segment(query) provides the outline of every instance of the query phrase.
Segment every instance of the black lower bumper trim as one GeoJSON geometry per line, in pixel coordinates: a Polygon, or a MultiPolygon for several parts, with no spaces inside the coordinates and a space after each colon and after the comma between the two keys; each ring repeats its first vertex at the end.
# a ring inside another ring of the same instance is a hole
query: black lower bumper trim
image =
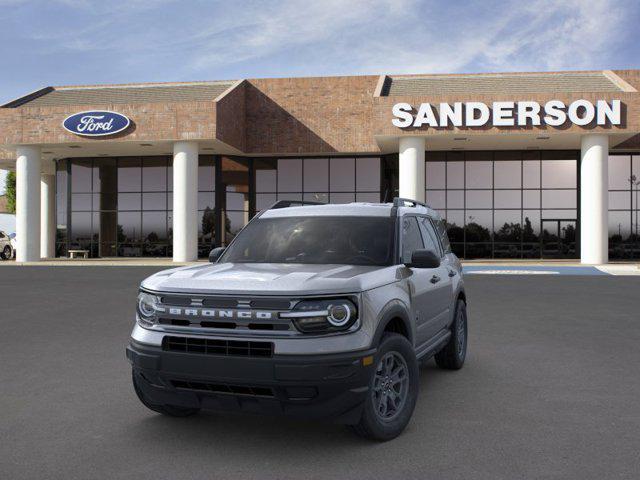
{"type": "Polygon", "coordinates": [[[344,354],[320,355],[275,355],[269,358],[240,357],[192,354],[181,352],[164,351],[159,347],[143,345],[132,341],[127,348],[127,357],[131,363],[140,388],[145,396],[151,403],[223,411],[242,411],[256,413],[285,415],[306,418],[329,418],[342,423],[355,423],[359,420],[362,406],[367,394],[373,365],[363,365],[362,358],[375,354],[375,350],[344,354]]]}

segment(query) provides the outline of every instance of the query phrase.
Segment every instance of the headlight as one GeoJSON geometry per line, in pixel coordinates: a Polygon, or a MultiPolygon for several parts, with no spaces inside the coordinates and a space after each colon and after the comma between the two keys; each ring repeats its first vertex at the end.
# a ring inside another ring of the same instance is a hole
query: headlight
{"type": "Polygon", "coordinates": [[[159,303],[159,299],[157,296],[144,292],[140,292],[137,299],[137,310],[139,322],[144,326],[152,326],[156,321],[157,304],[159,303]]]}
{"type": "Polygon", "coordinates": [[[344,298],[336,299],[324,299],[299,302],[291,312],[284,312],[280,314],[280,318],[287,318],[292,319],[294,324],[298,330],[304,333],[327,333],[347,330],[355,324],[358,318],[356,305],[351,300],[344,298]]]}

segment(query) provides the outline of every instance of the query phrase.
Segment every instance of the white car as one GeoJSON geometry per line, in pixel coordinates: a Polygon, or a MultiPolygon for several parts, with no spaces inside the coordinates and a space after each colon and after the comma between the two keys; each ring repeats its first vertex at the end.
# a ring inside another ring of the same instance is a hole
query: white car
{"type": "Polygon", "coordinates": [[[15,250],[13,243],[13,240],[10,235],[3,231],[0,231],[0,257],[4,260],[8,260],[13,258],[15,250]]]}

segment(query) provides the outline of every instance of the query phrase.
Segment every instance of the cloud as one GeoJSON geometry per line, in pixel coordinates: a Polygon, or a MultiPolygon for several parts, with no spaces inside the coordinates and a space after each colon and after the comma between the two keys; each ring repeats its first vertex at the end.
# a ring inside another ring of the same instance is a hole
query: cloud
{"type": "Polygon", "coordinates": [[[0,4],[13,3],[17,8],[2,8],[2,15],[12,17],[2,22],[9,27],[0,32],[0,49],[7,68],[19,68],[22,75],[28,62],[48,79],[34,84],[52,84],[57,80],[84,83],[240,78],[244,77],[384,73],[456,73],[460,72],[586,69],[636,65],[640,57],[632,23],[639,13],[639,4],[630,0],[567,0],[560,2],[548,0],[485,0],[481,2],[464,2],[425,0],[282,0],[277,2],[260,0],[234,2],[201,0],[112,0],[108,2],[94,2],[86,0],[56,0],[52,2],[26,2],[22,0],[0,0],[0,4]]]}

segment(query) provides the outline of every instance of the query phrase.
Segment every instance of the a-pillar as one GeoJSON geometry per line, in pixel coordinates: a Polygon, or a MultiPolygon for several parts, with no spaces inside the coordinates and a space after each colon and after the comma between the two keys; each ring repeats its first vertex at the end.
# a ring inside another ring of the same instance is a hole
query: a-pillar
{"type": "Polygon", "coordinates": [[[403,198],[424,202],[425,198],[425,139],[422,137],[399,137],[399,196],[403,198]]]}
{"type": "Polygon", "coordinates": [[[18,146],[16,152],[16,260],[20,262],[34,262],[40,260],[40,210],[41,206],[40,199],[41,148],[36,146],[18,146]]]}
{"type": "Polygon", "coordinates": [[[187,262],[197,260],[197,243],[198,239],[197,214],[198,168],[198,142],[184,141],[174,143],[173,170],[173,262],[187,262]]]}
{"type": "Polygon", "coordinates": [[[580,196],[581,202],[580,224],[581,264],[603,264],[608,262],[608,151],[609,145],[608,136],[603,134],[590,134],[582,137],[581,144],[580,196]]]}

